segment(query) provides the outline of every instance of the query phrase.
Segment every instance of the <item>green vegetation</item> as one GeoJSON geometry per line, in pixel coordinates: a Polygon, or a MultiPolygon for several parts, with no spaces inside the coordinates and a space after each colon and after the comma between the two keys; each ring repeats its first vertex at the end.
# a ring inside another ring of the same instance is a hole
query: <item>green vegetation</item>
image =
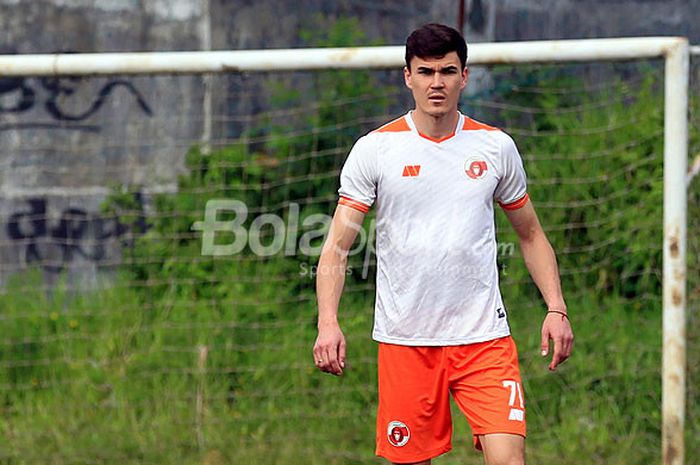
{"type": "MultiPolygon", "coordinates": [[[[289,225],[291,201],[300,204],[299,219],[334,210],[338,170],[352,143],[378,114],[387,114],[386,89],[367,72],[318,72],[313,88],[324,90],[310,99],[317,104],[306,119],[280,122],[271,117],[260,124],[271,129],[262,142],[251,143],[260,133],[249,134],[238,143],[204,155],[196,146],[187,156],[188,175],[181,177],[177,194],[155,196],[148,230],[124,251],[125,261],[112,288],[76,295],[57,288],[42,294],[40,274],[17,275],[0,301],[0,439],[0,464],[136,463],[143,464],[342,464],[383,463],[373,457],[376,386],[375,345],[370,342],[373,297],[372,280],[361,277],[363,255],[354,256],[342,305],[341,322],[349,343],[349,370],[341,379],[316,373],[310,353],[315,336],[314,282],[305,271],[316,259],[298,254],[258,257],[248,249],[229,257],[201,256],[201,235],[191,230],[211,198],[239,199],[249,207],[246,231],[259,213],[278,213],[289,225]]],[[[504,292],[513,332],[519,344],[528,408],[528,457],[531,464],[649,464],[660,460],[660,351],[661,131],[661,97],[653,79],[576,94],[583,81],[548,72],[509,77],[511,83],[528,83],[534,91],[499,89],[491,98],[529,107],[530,113],[506,109],[499,117],[511,130],[524,155],[531,182],[530,193],[559,256],[577,340],[574,357],[554,374],[537,354],[543,309],[518,254],[500,257],[504,292]]],[[[482,463],[472,444],[466,422],[456,410],[455,450],[435,464],[482,463]]],[[[692,439],[700,432],[698,397],[689,400],[687,457],[700,457],[700,444],[692,439]]],[[[112,195],[104,210],[132,222],[134,207],[129,193],[112,195]]],[[[302,96],[279,85],[271,99],[283,106],[300,105],[302,96]]],[[[691,329],[690,361],[700,359],[699,326],[696,318],[691,329]]],[[[364,43],[356,24],[342,21],[335,27],[353,36],[349,43],[364,43]]],[[[499,212],[499,241],[515,241],[499,212]]],[[[259,238],[264,245],[273,241],[273,230],[262,228],[259,238]]],[[[233,234],[221,233],[218,244],[232,242],[233,234]]],[[[690,364],[691,377],[698,377],[698,363],[690,364]]],[[[299,236],[319,225],[300,226],[299,236]]],[[[697,238],[691,235],[691,250],[698,250],[697,238]]],[[[466,100],[467,112],[479,102],[466,100]]]]}

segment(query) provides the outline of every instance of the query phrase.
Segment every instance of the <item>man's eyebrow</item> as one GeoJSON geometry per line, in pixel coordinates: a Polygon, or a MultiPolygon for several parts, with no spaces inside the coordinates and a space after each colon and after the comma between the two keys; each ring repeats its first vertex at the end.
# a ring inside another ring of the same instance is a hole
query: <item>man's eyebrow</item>
{"type": "Polygon", "coordinates": [[[440,68],[441,69],[435,70],[432,66],[424,65],[420,65],[416,67],[416,71],[444,72],[446,71],[451,72],[459,69],[456,65],[454,65],[450,64],[440,68]]]}

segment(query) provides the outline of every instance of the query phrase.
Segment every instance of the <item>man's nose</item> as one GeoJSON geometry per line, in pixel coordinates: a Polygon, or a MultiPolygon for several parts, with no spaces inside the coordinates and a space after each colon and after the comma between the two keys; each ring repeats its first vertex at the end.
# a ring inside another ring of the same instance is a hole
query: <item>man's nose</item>
{"type": "Polygon", "coordinates": [[[433,78],[431,83],[431,87],[442,87],[444,84],[442,73],[436,72],[433,74],[433,78]]]}

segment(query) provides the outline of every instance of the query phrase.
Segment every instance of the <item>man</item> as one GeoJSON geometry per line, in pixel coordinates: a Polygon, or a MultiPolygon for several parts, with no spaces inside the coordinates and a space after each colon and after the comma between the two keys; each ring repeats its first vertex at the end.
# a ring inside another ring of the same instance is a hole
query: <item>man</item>
{"type": "Polygon", "coordinates": [[[444,25],[428,24],[411,33],[406,42],[405,84],[413,94],[415,109],[356,141],[341,173],[340,199],[319,262],[317,278],[318,335],[313,351],[316,365],[321,371],[341,376],[345,367],[346,342],[337,320],[348,253],[365,215],[376,200],[377,216],[377,284],[373,338],[378,341],[379,398],[376,453],[395,463],[430,464],[431,459],[451,449],[450,393],[471,424],[476,448],[483,451],[487,465],[524,464],[525,408],[516,350],[512,340],[498,284],[493,200],[500,204],[518,235],[525,263],[548,308],[542,327],[542,355],[548,354],[550,339],[555,343],[549,370],[553,370],[570,356],[573,338],[561,289],[555,254],[540,225],[526,190],[526,179],[521,159],[509,135],[460,114],[457,105],[468,78],[466,42],[458,32],[444,25]]]}

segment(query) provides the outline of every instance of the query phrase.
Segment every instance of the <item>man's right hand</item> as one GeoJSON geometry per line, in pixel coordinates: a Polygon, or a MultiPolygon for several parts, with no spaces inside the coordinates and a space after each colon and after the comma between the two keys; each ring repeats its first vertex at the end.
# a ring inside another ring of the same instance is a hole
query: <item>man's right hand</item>
{"type": "Polygon", "coordinates": [[[345,337],[337,323],[319,324],[319,328],[318,335],[313,350],[314,359],[316,367],[323,372],[329,373],[338,376],[342,375],[345,367],[346,347],[345,337]]]}

